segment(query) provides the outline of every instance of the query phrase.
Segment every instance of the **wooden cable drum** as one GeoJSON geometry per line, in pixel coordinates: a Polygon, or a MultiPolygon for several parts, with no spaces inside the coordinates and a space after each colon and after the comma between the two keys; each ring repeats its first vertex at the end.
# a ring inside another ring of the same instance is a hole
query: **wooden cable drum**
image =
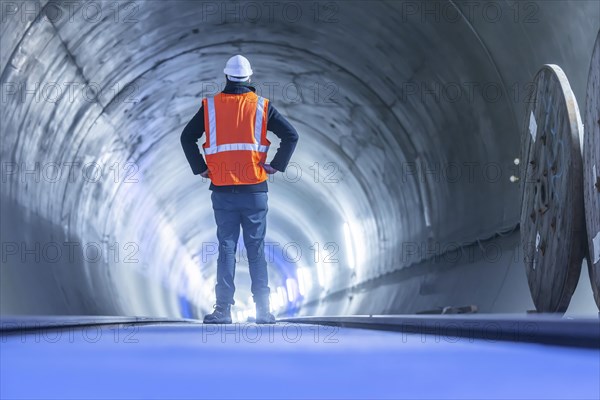
{"type": "Polygon", "coordinates": [[[600,31],[594,47],[589,73],[585,114],[585,130],[583,150],[584,180],[584,197],[589,254],[588,263],[589,273],[595,300],[600,310],[600,31]]]}
{"type": "Polygon", "coordinates": [[[583,179],[581,145],[583,127],[577,103],[567,78],[561,68],[555,65],[545,65],[535,76],[535,89],[527,105],[526,119],[522,134],[521,159],[524,163],[524,175],[521,180],[522,202],[520,224],[521,240],[527,277],[532,298],[538,312],[565,312],[578,282],[585,253],[585,220],[583,206],[583,179]]]}

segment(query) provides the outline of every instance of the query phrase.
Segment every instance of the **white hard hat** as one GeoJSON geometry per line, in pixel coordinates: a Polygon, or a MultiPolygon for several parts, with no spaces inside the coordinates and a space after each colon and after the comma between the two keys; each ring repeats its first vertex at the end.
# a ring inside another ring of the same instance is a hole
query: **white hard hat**
{"type": "Polygon", "coordinates": [[[250,63],[246,58],[240,55],[235,55],[228,60],[224,69],[224,73],[229,76],[238,77],[250,77],[253,73],[250,63]]]}

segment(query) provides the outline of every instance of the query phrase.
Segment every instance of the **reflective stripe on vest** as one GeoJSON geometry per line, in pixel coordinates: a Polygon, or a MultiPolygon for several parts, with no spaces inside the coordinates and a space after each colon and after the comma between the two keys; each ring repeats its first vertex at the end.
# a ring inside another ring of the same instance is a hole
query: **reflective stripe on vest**
{"type": "Polygon", "coordinates": [[[204,150],[206,155],[210,155],[222,152],[230,151],[243,150],[254,151],[264,153],[268,152],[270,146],[260,145],[263,127],[265,98],[258,96],[257,103],[256,116],[254,132],[254,139],[255,143],[236,143],[217,145],[216,113],[215,111],[214,98],[207,98],[208,129],[207,136],[209,147],[205,147],[204,150]]]}
{"type": "Polygon", "coordinates": [[[268,152],[269,146],[252,144],[248,143],[234,143],[232,144],[227,144],[208,147],[210,148],[205,148],[205,154],[210,155],[222,152],[230,151],[245,150],[251,151],[264,152],[264,153],[268,152]]]}

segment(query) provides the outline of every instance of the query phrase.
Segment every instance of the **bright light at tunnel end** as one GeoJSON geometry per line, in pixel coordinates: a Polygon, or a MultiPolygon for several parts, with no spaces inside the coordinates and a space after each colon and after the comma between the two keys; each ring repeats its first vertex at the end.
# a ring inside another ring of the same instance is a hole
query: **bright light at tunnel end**
{"type": "Polygon", "coordinates": [[[305,267],[300,267],[297,269],[298,287],[298,291],[301,296],[305,297],[310,290],[312,286],[312,278],[311,273],[309,269],[305,267]]]}

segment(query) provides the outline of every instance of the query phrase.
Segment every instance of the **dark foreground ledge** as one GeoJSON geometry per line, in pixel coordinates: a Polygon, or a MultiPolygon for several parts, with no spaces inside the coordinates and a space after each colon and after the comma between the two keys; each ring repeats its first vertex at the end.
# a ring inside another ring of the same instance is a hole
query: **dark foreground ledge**
{"type": "Polygon", "coordinates": [[[600,348],[600,318],[567,318],[559,315],[545,314],[496,314],[478,314],[476,315],[425,315],[361,316],[298,317],[278,319],[278,322],[318,324],[355,328],[384,330],[411,334],[432,335],[447,339],[460,337],[472,339],[482,339],[488,341],[502,341],[523,342],[589,348],[600,348]]]}
{"type": "Polygon", "coordinates": [[[186,323],[198,323],[199,321],[188,319],[167,318],[153,317],[145,317],[107,316],[75,316],[2,316],[0,319],[0,333],[7,334],[16,333],[30,330],[53,329],[93,326],[99,325],[140,324],[186,323]]]}

